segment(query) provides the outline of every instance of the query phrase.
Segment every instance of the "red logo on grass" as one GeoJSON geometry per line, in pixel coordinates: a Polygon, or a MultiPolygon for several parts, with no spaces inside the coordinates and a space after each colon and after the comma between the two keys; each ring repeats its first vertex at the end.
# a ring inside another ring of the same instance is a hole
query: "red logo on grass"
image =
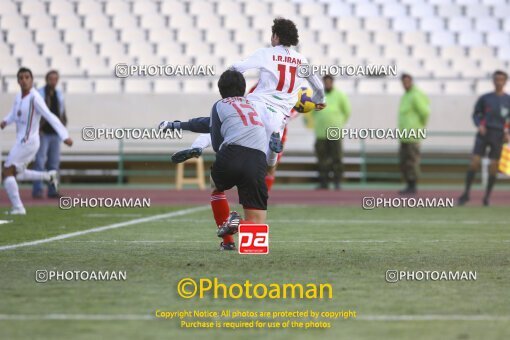
{"type": "Polygon", "coordinates": [[[241,224],[238,229],[239,239],[239,254],[268,254],[269,250],[269,226],[265,224],[241,224]]]}

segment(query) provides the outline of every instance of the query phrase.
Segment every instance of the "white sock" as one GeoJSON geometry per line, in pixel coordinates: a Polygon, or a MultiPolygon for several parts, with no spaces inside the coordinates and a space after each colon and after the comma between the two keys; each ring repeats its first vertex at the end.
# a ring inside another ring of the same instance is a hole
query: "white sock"
{"type": "Polygon", "coordinates": [[[30,181],[39,180],[49,180],[50,178],[48,172],[31,170],[26,169],[22,172],[17,174],[16,179],[22,181],[26,180],[30,181]]]}
{"type": "Polygon", "coordinates": [[[210,134],[200,134],[195,140],[191,146],[191,148],[199,148],[204,149],[208,147],[212,144],[210,134]]]}
{"type": "Polygon", "coordinates": [[[266,157],[267,164],[269,167],[273,167],[275,166],[277,162],[278,155],[277,153],[273,151],[268,148],[268,149],[266,157]]]}
{"type": "Polygon", "coordinates": [[[14,208],[24,208],[21,200],[20,197],[18,185],[14,176],[9,176],[4,179],[4,180],[3,184],[8,196],[11,203],[14,208]]]}

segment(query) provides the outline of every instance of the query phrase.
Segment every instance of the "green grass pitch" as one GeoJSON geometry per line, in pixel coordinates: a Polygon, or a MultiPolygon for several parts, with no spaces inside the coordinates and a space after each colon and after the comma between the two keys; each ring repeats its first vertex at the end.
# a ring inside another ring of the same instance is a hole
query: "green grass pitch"
{"type": "MultiPolygon", "coordinates": [[[[41,244],[0,251],[0,339],[103,339],[205,338],[210,339],[239,338],[297,339],[510,339],[510,232],[507,207],[477,207],[446,209],[384,209],[365,211],[357,207],[274,206],[269,209],[270,251],[268,255],[240,255],[235,252],[219,252],[210,210],[206,208],[194,213],[135,224],[41,244]],[[270,311],[311,309],[321,311],[356,310],[358,319],[332,320],[330,329],[197,330],[180,328],[178,320],[150,319],[156,310],[237,310],[270,311]],[[321,282],[333,285],[334,298],[330,300],[264,300],[195,298],[182,300],[176,293],[177,282],[183,277],[216,278],[227,284],[249,280],[256,283],[321,282]],[[84,281],[35,283],[35,271],[40,269],[75,270],[126,270],[127,281],[109,282],[84,281]],[[414,281],[386,283],[385,272],[390,269],[409,270],[468,270],[477,272],[477,281],[414,281]]],[[[28,209],[28,216],[13,217],[13,222],[0,225],[0,247],[21,243],[185,209],[190,207],[153,207],[149,209],[77,209],[62,211],[55,207],[34,207],[28,209]]]]}

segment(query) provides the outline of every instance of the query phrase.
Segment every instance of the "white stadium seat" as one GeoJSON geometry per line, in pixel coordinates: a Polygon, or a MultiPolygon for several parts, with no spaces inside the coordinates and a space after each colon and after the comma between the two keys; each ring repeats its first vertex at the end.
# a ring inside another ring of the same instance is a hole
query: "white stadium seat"
{"type": "Polygon", "coordinates": [[[414,18],[408,17],[404,17],[402,18],[396,18],[392,20],[392,25],[393,30],[401,32],[413,32],[417,30],[418,25],[417,24],[417,20],[414,18]]]}
{"type": "Polygon", "coordinates": [[[163,78],[159,78],[154,81],[154,92],[157,93],[181,93],[181,84],[179,80],[174,78],[170,79],[163,78]]]}
{"type": "Polygon", "coordinates": [[[462,16],[462,10],[461,6],[458,5],[453,3],[445,3],[444,1],[441,3],[437,4],[437,14],[442,17],[445,18],[458,17],[462,16]]]}
{"type": "Polygon", "coordinates": [[[443,33],[443,32],[445,28],[445,23],[443,19],[438,17],[434,17],[430,16],[431,17],[424,17],[420,19],[420,29],[427,32],[436,32],[443,33]]]}
{"type": "Polygon", "coordinates": [[[475,88],[475,92],[477,95],[481,95],[486,93],[494,91],[494,87],[493,83],[491,79],[480,79],[476,81],[475,88]]]}
{"type": "Polygon", "coordinates": [[[352,7],[351,5],[339,2],[331,2],[327,4],[327,13],[332,17],[349,17],[353,15],[352,7]]]}
{"type": "Polygon", "coordinates": [[[362,94],[366,94],[370,95],[375,94],[382,94],[385,92],[384,89],[384,81],[381,79],[370,79],[366,78],[361,80],[358,84],[357,89],[357,93],[362,94]]]}
{"type": "Polygon", "coordinates": [[[407,15],[406,7],[403,5],[399,3],[384,3],[383,2],[382,13],[385,17],[392,18],[405,18],[407,15]]]}
{"type": "Polygon", "coordinates": [[[140,78],[142,79],[132,78],[126,78],[124,82],[124,91],[127,93],[148,93],[152,92],[152,82],[150,79],[140,78]]]}
{"type": "Polygon", "coordinates": [[[500,30],[500,24],[498,20],[490,17],[481,17],[479,18],[475,18],[475,29],[480,32],[496,32],[500,30]]]}
{"type": "Polygon", "coordinates": [[[444,90],[445,94],[456,95],[471,94],[474,90],[472,85],[473,85],[471,81],[446,81],[444,84],[444,90]]]}
{"type": "Polygon", "coordinates": [[[212,90],[211,84],[210,80],[206,79],[188,79],[183,83],[184,87],[184,91],[191,93],[210,93],[212,90]]]}
{"type": "Polygon", "coordinates": [[[451,17],[447,19],[447,26],[448,30],[455,32],[471,31],[472,27],[472,24],[471,19],[463,17],[451,17]]]}
{"type": "Polygon", "coordinates": [[[92,92],[93,88],[91,79],[75,79],[71,78],[65,80],[65,89],[67,93],[88,93],[92,92]]]}
{"type": "Polygon", "coordinates": [[[459,33],[459,44],[463,46],[468,46],[470,47],[475,46],[479,46],[483,45],[483,37],[481,33],[474,31],[464,31],[459,33]]]}
{"type": "Polygon", "coordinates": [[[467,17],[474,18],[481,18],[488,17],[490,14],[490,8],[485,4],[475,3],[477,4],[470,4],[465,6],[465,13],[467,17]]]}
{"type": "Polygon", "coordinates": [[[102,79],[100,78],[95,80],[95,92],[98,93],[120,93],[121,91],[121,83],[120,79],[102,79]]]}
{"type": "Polygon", "coordinates": [[[430,41],[432,45],[439,46],[447,46],[454,45],[455,43],[455,37],[453,33],[445,31],[439,31],[435,32],[432,32],[430,37],[430,41]]]}
{"type": "Polygon", "coordinates": [[[355,11],[354,11],[356,16],[364,18],[371,17],[375,17],[379,16],[379,9],[377,5],[370,3],[366,3],[360,2],[355,4],[355,11]]]}
{"type": "Polygon", "coordinates": [[[419,18],[434,17],[434,15],[435,15],[433,6],[428,4],[424,2],[417,2],[413,0],[413,4],[409,6],[410,10],[410,13],[412,17],[419,18]]]}
{"type": "Polygon", "coordinates": [[[441,81],[433,80],[418,80],[414,82],[418,88],[422,90],[425,94],[430,95],[435,95],[443,93],[441,81]]]}

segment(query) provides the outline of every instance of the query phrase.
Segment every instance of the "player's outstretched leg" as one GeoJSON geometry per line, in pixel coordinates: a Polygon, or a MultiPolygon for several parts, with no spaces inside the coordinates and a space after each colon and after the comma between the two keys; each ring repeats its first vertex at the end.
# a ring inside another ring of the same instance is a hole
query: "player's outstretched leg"
{"type": "Polygon", "coordinates": [[[58,190],[59,181],[58,178],[58,173],[56,170],[44,171],[39,171],[24,169],[16,174],[16,179],[20,181],[36,181],[43,180],[48,182],[50,186],[52,186],[56,193],[58,190]]]}
{"type": "Polygon", "coordinates": [[[187,149],[180,151],[177,152],[172,155],[171,159],[173,163],[181,163],[191,158],[196,158],[200,157],[202,153],[202,149],[200,148],[190,148],[192,149],[187,149]]]}

